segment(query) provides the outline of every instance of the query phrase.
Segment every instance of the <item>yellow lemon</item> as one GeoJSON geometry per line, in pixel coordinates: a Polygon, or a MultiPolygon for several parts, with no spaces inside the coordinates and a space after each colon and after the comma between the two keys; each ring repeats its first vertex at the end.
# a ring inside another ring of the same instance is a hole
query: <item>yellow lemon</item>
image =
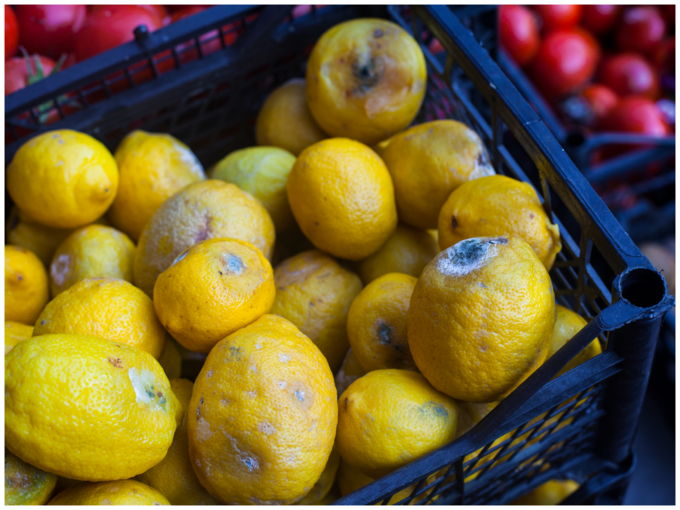
{"type": "Polygon", "coordinates": [[[49,299],[48,280],[45,268],[35,254],[21,247],[5,245],[5,321],[14,321],[24,324],[33,324],[49,299]]]}
{"type": "Polygon", "coordinates": [[[171,444],[182,410],[161,367],[153,357],[142,350],[95,337],[79,335],[45,335],[21,341],[5,358],[5,435],[7,448],[22,459],[40,469],[69,478],[91,481],[121,480],[142,473],[162,460],[171,444]]]}
{"type": "Polygon", "coordinates": [[[287,179],[296,159],[289,151],[276,147],[251,147],[233,152],[217,163],[211,171],[211,178],[234,184],[258,199],[269,213],[277,231],[285,230],[293,224],[294,220],[288,201],[286,190],[287,179]]]}
{"type": "Polygon", "coordinates": [[[248,242],[259,248],[267,259],[271,258],[275,237],[274,225],[267,211],[256,198],[234,185],[217,180],[209,180],[189,185],[164,202],[144,228],[135,254],[134,267],[134,284],[152,297],[157,276],[167,269],[180,254],[195,244],[208,239],[230,238],[248,242]]]}
{"type": "Polygon", "coordinates": [[[23,461],[9,451],[5,450],[5,505],[43,505],[47,503],[54,492],[57,481],[57,476],[53,474],[43,471],[23,461]]]}
{"type": "Polygon", "coordinates": [[[158,491],[144,484],[134,480],[121,480],[119,481],[109,481],[96,483],[84,482],[67,489],[55,496],[48,504],[65,506],[78,505],[135,505],[170,505],[169,501],[158,491]]]}
{"type": "Polygon", "coordinates": [[[538,368],[547,357],[555,319],[554,296],[550,277],[531,247],[519,238],[502,236],[467,239],[440,253],[424,270],[415,287],[411,300],[407,320],[408,342],[417,367],[434,387],[448,395],[465,402],[488,402],[501,400],[538,368]]]}
{"type": "MultiPolygon", "coordinates": [[[[585,319],[576,313],[561,305],[556,305],[556,317],[554,329],[549,348],[548,359],[554,354],[581,330],[588,323],[585,319]]],[[[596,338],[559,371],[556,377],[561,375],[578,366],[588,360],[602,353],[601,346],[597,338],[596,338]]]]}
{"type": "Polygon", "coordinates": [[[328,137],[315,122],[307,104],[305,79],[295,78],[288,81],[273,91],[265,101],[258,115],[255,130],[257,145],[279,147],[297,156],[305,148],[328,137]]]}
{"type": "Polygon", "coordinates": [[[69,130],[58,130],[41,134],[27,141],[19,148],[7,170],[7,189],[17,207],[41,224],[57,228],[75,228],[92,222],[104,214],[116,196],[119,180],[119,173],[115,159],[104,145],[87,134],[69,130]]]}
{"type": "Polygon", "coordinates": [[[32,336],[34,328],[31,326],[12,321],[5,321],[5,355],[18,343],[32,336]]]}
{"type": "Polygon", "coordinates": [[[338,257],[354,260],[366,258],[376,252],[394,232],[397,224],[397,218],[392,181],[385,165],[375,152],[361,143],[343,138],[335,138],[320,142],[305,149],[297,159],[288,179],[287,191],[291,209],[302,231],[317,248],[338,257]]]}
{"type": "Polygon", "coordinates": [[[300,505],[313,505],[320,504],[331,490],[336,478],[336,476],[340,462],[340,456],[335,446],[332,450],[325,468],[320,477],[310,492],[297,504],[300,505]]]}
{"type": "Polygon", "coordinates": [[[368,144],[372,144],[385,139],[407,127],[414,119],[423,101],[426,89],[427,71],[424,56],[417,42],[404,30],[396,24],[385,20],[368,18],[348,21],[336,25],[324,33],[314,46],[307,65],[307,99],[312,114],[323,130],[333,136],[347,137],[368,144]]]}
{"type": "Polygon", "coordinates": [[[340,397],[337,438],[337,444],[341,457],[361,472],[375,478],[383,476],[455,439],[457,424],[457,406],[454,400],[433,388],[421,374],[407,370],[385,369],[370,372],[353,383],[340,397]]]}
{"type": "Polygon", "coordinates": [[[393,234],[377,252],[356,264],[357,272],[366,286],[379,277],[389,273],[401,273],[417,277],[421,275],[423,269],[436,255],[439,251],[436,240],[426,231],[399,224],[393,234]]]}
{"type": "Polygon", "coordinates": [[[50,285],[52,296],[56,296],[83,279],[97,277],[104,277],[120,279],[131,282],[133,278],[133,268],[135,245],[125,234],[111,227],[96,225],[90,225],[77,230],[67,237],[59,246],[55,252],[50,267],[50,285]]]}
{"type": "Polygon", "coordinates": [[[221,340],[235,331],[253,322],[271,309],[276,291],[271,265],[258,249],[248,242],[229,239],[212,239],[193,246],[177,258],[169,268],[160,275],[154,288],[154,305],[159,319],[168,332],[188,350],[207,353],[221,340]]]}
{"type": "Polygon", "coordinates": [[[173,441],[166,456],[161,462],[144,473],[137,476],[137,480],[155,489],[165,496],[172,505],[216,505],[220,503],[212,497],[200,483],[192,467],[189,451],[187,430],[189,406],[194,384],[190,381],[185,379],[174,379],[170,381],[173,392],[183,407],[182,420],[175,433],[173,441]]]}
{"type": "Polygon", "coordinates": [[[366,374],[359,364],[351,349],[349,349],[344,359],[340,369],[335,376],[335,381],[338,398],[354,381],[366,374]]]}
{"type": "Polygon", "coordinates": [[[120,173],[120,182],[118,192],[108,212],[108,216],[112,225],[129,236],[136,242],[141,234],[143,228],[163,202],[178,191],[190,184],[206,179],[201,163],[187,146],[169,134],[150,133],[140,130],[136,130],[127,135],[120,143],[114,154],[120,173]]]}
{"type": "Polygon", "coordinates": [[[276,294],[271,312],[287,319],[297,326],[321,351],[334,373],[338,370],[349,347],[347,336],[347,317],[350,305],[361,290],[361,281],[357,275],[342,267],[332,258],[316,250],[301,253],[284,261],[275,268],[274,275],[276,294]]]}
{"type": "Polygon", "coordinates": [[[575,480],[550,480],[527,494],[513,501],[511,505],[557,505],[578,489],[580,486],[575,480]]]}
{"type": "Polygon", "coordinates": [[[176,341],[170,335],[166,335],[166,340],[165,349],[162,356],[158,360],[166,375],[170,380],[180,378],[182,371],[182,357],[176,341]]]}
{"type": "Polygon", "coordinates": [[[409,348],[407,337],[407,313],[412,293],[417,281],[413,276],[396,273],[390,273],[375,280],[365,287],[354,300],[349,311],[347,323],[347,331],[349,342],[355,357],[365,372],[381,369],[392,368],[411,370],[417,369],[409,348]]]}
{"type": "Polygon", "coordinates": [[[265,315],[254,323],[233,333],[214,347],[195,383],[189,409],[189,450],[194,469],[201,483],[213,496],[226,503],[239,504],[288,504],[298,502],[313,488],[327,464],[334,442],[337,423],[337,403],[332,373],[318,348],[289,321],[275,315],[265,315]]]}
{"type": "Polygon", "coordinates": [[[167,334],[156,316],[153,303],[148,296],[128,282],[119,279],[107,278],[89,278],[79,282],[60,294],[47,305],[36,321],[34,336],[54,334],[89,335],[136,347],[159,359],[165,348],[167,334]]]}
{"type": "Polygon", "coordinates": [[[439,214],[439,241],[441,249],[445,249],[465,239],[484,236],[513,235],[525,240],[534,250],[545,267],[550,270],[557,254],[561,249],[561,244],[558,225],[551,223],[533,187],[529,184],[501,175],[495,175],[474,180],[460,186],[448,197],[439,214]]]}
{"type": "Polygon", "coordinates": [[[378,152],[385,162],[393,179],[398,213],[400,220],[414,227],[428,229],[436,228],[440,210],[453,190],[464,183],[483,176],[493,175],[494,171],[489,161],[488,154],[480,137],[472,130],[462,123],[452,120],[438,120],[414,126],[381,144],[378,152]]]}

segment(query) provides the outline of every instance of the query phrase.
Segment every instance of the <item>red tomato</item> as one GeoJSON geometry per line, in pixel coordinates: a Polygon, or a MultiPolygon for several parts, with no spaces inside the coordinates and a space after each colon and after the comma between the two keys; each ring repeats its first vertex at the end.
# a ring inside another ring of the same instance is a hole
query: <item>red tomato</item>
{"type": "Polygon", "coordinates": [[[619,100],[616,94],[609,88],[603,85],[598,84],[594,84],[585,88],[581,94],[588,104],[591,113],[592,113],[595,124],[598,125],[604,118],[608,116],[619,100]]]}
{"type": "Polygon", "coordinates": [[[621,6],[617,5],[583,5],[582,26],[596,35],[603,35],[609,32],[613,27],[616,22],[621,11],[621,6]]]}
{"type": "Polygon", "coordinates": [[[655,6],[639,6],[631,8],[625,10],[617,30],[616,37],[616,41],[618,48],[622,51],[636,51],[651,54],[657,45],[661,42],[665,35],[666,31],[666,24],[659,11],[655,6]]]}
{"type": "MultiPolygon", "coordinates": [[[[157,16],[161,19],[164,19],[168,15],[168,11],[166,9],[163,5],[139,5],[136,7],[140,7],[157,16]]],[[[128,5],[92,5],[91,12],[103,11],[105,10],[112,11],[121,8],[125,9],[132,6],[128,5]]]]}
{"type": "Polygon", "coordinates": [[[41,64],[43,77],[49,76],[56,64],[52,59],[38,55],[31,55],[28,60],[24,57],[15,57],[5,61],[5,96],[25,87],[29,84],[29,72],[33,77],[38,77],[40,73],[36,66],[35,60],[36,56],[41,64]]]}
{"type": "Polygon", "coordinates": [[[539,33],[537,24],[533,14],[525,7],[517,5],[503,5],[499,7],[499,15],[500,37],[501,43],[508,53],[519,65],[523,67],[527,65],[532,61],[538,50],[540,43],[539,33]]]}
{"type": "Polygon", "coordinates": [[[99,10],[87,16],[85,23],[77,35],[75,53],[79,62],[124,43],[134,39],[134,30],[137,26],[145,25],[150,32],[162,27],[162,18],[142,7],[134,6],[122,6],[112,10],[99,10]]]}
{"type": "Polygon", "coordinates": [[[659,78],[657,70],[641,56],[633,53],[623,53],[606,59],[601,68],[599,75],[599,81],[609,87],[621,97],[637,95],[646,97],[653,100],[659,96],[659,78]]]}
{"type": "Polygon", "coordinates": [[[169,17],[169,23],[174,23],[180,20],[198,13],[208,9],[208,6],[186,6],[179,10],[174,11],[169,17]]]}
{"type": "Polygon", "coordinates": [[[661,112],[657,107],[654,102],[646,98],[636,97],[628,97],[620,100],[607,117],[603,120],[602,127],[609,131],[615,131],[637,133],[658,136],[664,136],[669,133],[669,128],[667,124],[664,120],[661,112]]]}
{"type": "Polygon", "coordinates": [[[56,59],[64,53],[73,52],[75,45],[75,34],[82,26],[86,17],[86,9],[84,5],[19,5],[15,8],[21,36],[20,43],[30,53],[38,53],[56,59]]]}
{"type": "Polygon", "coordinates": [[[7,5],[5,5],[5,59],[11,58],[16,53],[19,40],[19,30],[17,20],[13,10],[7,5]]]}
{"type": "Polygon", "coordinates": [[[534,10],[538,13],[542,23],[541,29],[544,34],[559,29],[565,29],[575,27],[578,23],[582,14],[582,5],[565,5],[559,4],[557,5],[538,5],[534,6],[534,10]]]}
{"type": "Polygon", "coordinates": [[[541,45],[530,69],[529,74],[534,83],[547,99],[552,100],[571,93],[586,83],[594,75],[600,55],[600,50],[597,41],[587,32],[578,28],[566,30],[559,30],[552,32],[546,37],[541,45]]]}

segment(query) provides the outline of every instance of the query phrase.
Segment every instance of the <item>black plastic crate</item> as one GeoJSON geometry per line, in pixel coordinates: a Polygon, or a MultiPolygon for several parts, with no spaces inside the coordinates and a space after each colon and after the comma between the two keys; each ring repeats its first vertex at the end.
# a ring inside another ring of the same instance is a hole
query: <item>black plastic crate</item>
{"type": "MultiPolygon", "coordinates": [[[[327,6],[296,18],[290,16],[292,6],[247,7],[227,6],[216,7],[105,53],[6,98],[6,132],[19,127],[37,133],[65,127],[92,134],[113,150],[122,137],[133,129],[169,132],[188,144],[207,167],[234,149],[254,144],[254,122],[265,96],[289,78],[304,76],[306,57],[321,33],[337,23],[359,17],[381,17],[395,20],[421,40],[429,67],[429,82],[425,103],[417,121],[452,117],[466,122],[484,138],[497,172],[534,183],[552,220],[560,225],[563,247],[551,272],[557,301],[588,318],[589,324],[468,433],[453,442],[335,502],[339,504],[387,503],[392,495],[414,484],[416,489],[400,503],[466,504],[507,503],[549,479],[569,477],[583,485],[568,501],[574,503],[592,501],[620,502],[634,462],[630,448],[642,402],[661,320],[674,303],[661,276],[642,255],[533,110],[474,37],[446,6],[378,7],[356,6],[327,6]],[[114,94],[107,88],[107,77],[117,74],[130,76],[130,66],[154,61],[154,56],[165,52],[179,64],[178,49],[198,44],[198,38],[235,23],[242,25],[235,44],[164,73],[155,72],[149,80],[138,85],[130,77],[127,89],[114,94]],[[65,95],[81,97],[94,82],[109,96],[49,126],[31,125],[24,113],[65,95]],[[550,379],[594,337],[599,337],[605,352],[554,380],[550,379]],[[505,130],[512,134],[537,172],[531,180],[504,144],[505,130]],[[436,55],[428,51],[434,36],[445,49],[436,55]],[[590,257],[601,258],[604,270],[594,269],[590,257]],[[558,218],[553,212],[556,202],[565,205],[558,218]],[[465,462],[465,456],[481,449],[481,455],[465,462]],[[508,433],[512,436],[498,445],[493,442],[508,433]]],[[[6,161],[10,160],[26,136],[6,146],[6,161]]]]}

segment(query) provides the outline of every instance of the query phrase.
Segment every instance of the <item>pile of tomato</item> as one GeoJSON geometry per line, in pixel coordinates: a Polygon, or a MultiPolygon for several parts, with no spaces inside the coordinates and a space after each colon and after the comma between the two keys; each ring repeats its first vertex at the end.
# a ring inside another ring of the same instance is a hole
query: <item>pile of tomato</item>
{"type": "Polygon", "coordinates": [[[562,117],[596,131],[613,131],[662,136],[673,133],[675,84],[675,6],[567,5],[538,5],[532,6],[504,5],[499,8],[499,24],[501,44],[509,56],[521,67],[538,90],[562,117]]]}

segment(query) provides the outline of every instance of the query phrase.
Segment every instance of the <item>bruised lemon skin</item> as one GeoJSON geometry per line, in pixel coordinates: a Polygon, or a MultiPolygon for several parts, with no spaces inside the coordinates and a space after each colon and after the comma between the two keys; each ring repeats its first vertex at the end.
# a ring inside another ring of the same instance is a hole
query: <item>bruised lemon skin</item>
{"type": "Polygon", "coordinates": [[[484,236],[505,235],[514,235],[526,241],[534,250],[546,269],[550,270],[557,254],[562,249],[558,225],[551,223],[532,185],[501,175],[494,175],[473,180],[462,185],[452,192],[441,209],[438,222],[440,248],[445,249],[465,239],[484,236]]]}
{"type": "Polygon", "coordinates": [[[75,228],[92,222],[104,214],[115,198],[119,182],[119,173],[115,159],[104,145],[89,135],[69,130],[56,130],[39,135],[25,142],[16,153],[7,171],[7,189],[17,207],[41,224],[56,228],[75,228]]]}
{"type": "Polygon", "coordinates": [[[207,353],[221,340],[238,329],[251,323],[271,309],[276,291],[271,265],[258,249],[249,243],[231,239],[214,239],[199,243],[177,258],[170,268],[160,275],[154,288],[154,305],[159,319],[168,332],[182,345],[191,351],[207,353]]]}
{"type": "Polygon", "coordinates": [[[372,149],[356,141],[344,138],[332,138],[306,148],[297,159],[289,176],[287,186],[288,199],[295,218],[304,234],[318,249],[340,258],[359,260],[372,255],[384,244],[393,233],[397,225],[397,214],[391,178],[384,163],[372,149]]]}
{"type": "Polygon", "coordinates": [[[38,468],[68,478],[93,481],[126,479],[142,473],[162,460],[171,444],[182,410],[161,367],[151,355],[139,349],[91,336],[77,335],[45,335],[21,341],[5,358],[5,428],[6,446],[13,453],[38,468]]]}
{"type": "Polygon", "coordinates": [[[165,350],[167,334],[156,316],[152,300],[140,290],[124,280],[109,278],[90,278],[81,281],[60,294],[48,304],[37,319],[33,335],[62,334],[89,335],[136,347],[159,359],[165,350]]]}
{"type": "Polygon", "coordinates": [[[6,245],[4,250],[5,258],[5,321],[14,321],[24,324],[33,324],[49,299],[48,280],[47,273],[44,266],[35,254],[22,247],[6,245]]]}
{"type": "Polygon", "coordinates": [[[153,506],[164,505],[170,505],[169,501],[158,491],[144,484],[134,480],[122,480],[118,481],[109,481],[96,483],[84,482],[78,484],[61,492],[47,504],[51,505],[140,505],[153,506]]]}
{"type": "Polygon", "coordinates": [[[307,66],[307,100],[313,116],[323,130],[333,136],[350,138],[369,145],[385,139],[405,128],[413,121],[422,103],[426,88],[427,72],[424,56],[416,41],[399,26],[386,20],[365,18],[349,21],[336,25],[324,33],[314,47],[307,66]]]}
{"type": "Polygon", "coordinates": [[[325,470],[334,442],[337,424],[337,403],[332,373],[318,348],[289,321],[274,315],[264,315],[254,323],[237,331],[217,344],[210,353],[195,383],[188,413],[189,451],[196,476],[210,494],[225,503],[238,504],[291,504],[300,501],[313,487],[325,470]]]}
{"type": "Polygon", "coordinates": [[[370,372],[350,385],[340,397],[337,442],[341,457],[361,472],[374,478],[383,476],[455,439],[457,424],[457,405],[453,399],[434,389],[421,374],[407,370],[385,369],[370,372]]]}
{"type": "MultiPolygon", "coordinates": [[[[556,319],[549,349],[548,358],[553,355],[579,332],[584,327],[587,325],[587,321],[578,314],[565,307],[560,305],[556,305],[556,319]]],[[[556,375],[556,377],[560,376],[583,363],[602,353],[601,346],[597,338],[567,363],[556,375]]]]}
{"type": "Polygon", "coordinates": [[[385,162],[393,179],[398,213],[401,221],[416,228],[425,229],[436,228],[440,210],[452,191],[466,182],[485,176],[494,174],[487,151],[480,137],[463,123],[452,120],[437,120],[416,125],[379,144],[378,152],[385,162]]]}
{"type": "Polygon", "coordinates": [[[407,317],[408,343],[417,366],[430,383],[437,389],[458,400],[481,403],[501,400],[538,368],[547,357],[555,319],[554,297],[552,283],[546,269],[528,244],[517,237],[498,236],[467,239],[442,252],[425,268],[414,289],[407,317]]]}
{"type": "Polygon", "coordinates": [[[201,163],[187,146],[169,134],[159,133],[150,133],[140,130],[135,130],[124,138],[116,150],[114,156],[120,172],[120,183],[116,197],[107,213],[112,225],[126,234],[136,242],[141,234],[143,227],[165,200],[186,186],[206,178],[201,163]]]}
{"type": "Polygon", "coordinates": [[[314,119],[307,104],[305,79],[295,78],[288,81],[273,91],[265,101],[258,115],[255,131],[256,141],[259,146],[269,146],[280,147],[296,156],[307,147],[328,137],[318,125],[314,119]]]}
{"type": "Polygon", "coordinates": [[[134,284],[151,297],[157,277],[167,269],[179,255],[192,246],[204,240],[226,238],[241,240],[251,243],[261,251],[267,259],[271,259],[275,237],[274,225],[270,216],[259,200],[248,193],[241,190],[235,185],[212,179],[189,185],[165,201],[146,225],[140,237],[134,260],[134,284]]]}
{"type": "Polygon", "coordinates": [[[58,477],[54,474],[43,471],[23,461],[15,455],[5,449],[5,505],[44,505],[51,497],[55,489],[58,477]]]}

